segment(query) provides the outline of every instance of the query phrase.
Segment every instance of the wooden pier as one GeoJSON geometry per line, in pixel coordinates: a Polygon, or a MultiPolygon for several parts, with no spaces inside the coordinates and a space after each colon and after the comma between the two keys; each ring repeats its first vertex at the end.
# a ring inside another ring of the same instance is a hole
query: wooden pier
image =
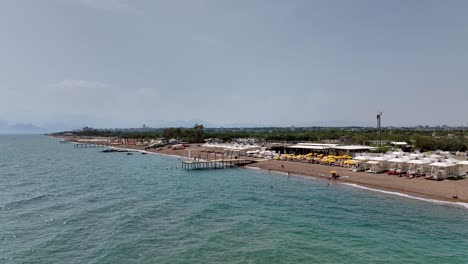
{"type": "Polygon", "coordinates": [[[191,160],[183,161],[182,164],[182,169],[191,170],[195,170],[216,169],[221,169],[235,167],[242,166],[253,163],[254,161],[246,159],[226,159],[222,160],[191,160]]]}
{"type": "Polygon", "coordinates": [[[76,148],[98,148],[107,147],[104,145],[97,144],[85,143],[75,143],[74,146],[76,148]]]}

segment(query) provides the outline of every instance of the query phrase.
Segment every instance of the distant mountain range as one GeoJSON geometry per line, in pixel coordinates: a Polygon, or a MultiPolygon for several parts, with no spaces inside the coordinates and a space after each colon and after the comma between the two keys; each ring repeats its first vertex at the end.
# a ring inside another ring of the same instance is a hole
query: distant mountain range
{"type": "Polygon", "coordinates": [[[59,123],[47,123],[39,126],[31,123],[24,123],[22,122],[14,123],[3,120],[0,120],[0,134],[41,134],[53,132],[57,131],[61,131],[77,129],[82,128],[74,125],[59,123]]]}
{"type": "Polygon", "coordinates": [[[47,132],[43,128],[36,126],[32,124],[22,123],[9,124],[9,123],[0,121],[0,134],[39,134],[47,132]]]}

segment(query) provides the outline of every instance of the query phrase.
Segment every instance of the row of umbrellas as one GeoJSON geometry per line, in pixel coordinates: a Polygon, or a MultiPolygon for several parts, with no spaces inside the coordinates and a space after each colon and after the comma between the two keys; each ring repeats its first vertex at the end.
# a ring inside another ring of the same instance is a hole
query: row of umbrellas
{"type": "Polygon", "coordinates": [[[296,160],[306,160],[311,161],[311,160],[324,162],[325,163],[333,163],[339,161],[339,162],[343,161],[344,163],[349,162],[353,162],[352,157],[348,155],[344,155],[340,156],[332,155],[325,156],[324,154],[313,153],[309,153],[304,155],[286,154],[277,155],[274,159],[280,160],[278,159],[285,160],[283,159],[296,160]]]}

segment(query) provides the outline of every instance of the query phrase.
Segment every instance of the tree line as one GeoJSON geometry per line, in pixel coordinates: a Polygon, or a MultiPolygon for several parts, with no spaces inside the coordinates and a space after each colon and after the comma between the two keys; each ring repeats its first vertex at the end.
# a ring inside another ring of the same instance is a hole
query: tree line
{"type": "Polygon", "coordinates": [[[103,130],[89,129],[82,131],[73,133],[79,136],[94,136],[127,138],[148,139],[152,139],[163,138],[168,140],[172,138],[191,143],[201,143],[210,138],[220,139],[224,141],[228,141],[239,138],[254,138],[266,142],[288,142],[313,141],[317,142],[327,140],[334,140],[340,143],[347,144],[368,144],[374,141],[382,140],[387,141],[403,141],[413,145],[414,149],[419,149],[423,151],[427,151],[440,149],[451,151],[468,151],[468,131],[463,129],[454,130],[448,131],[444,130],[430,131],[425,131],[406,129],[397,129],[385,130],[379,135],[376,129],[370,128],[330,128],[302,129],[295,131],[289,128],[229,129],[207,129],[201,124],[197,124],[191,128],[166,128],[153,131],[122,132],[111,130],[103,130]]]}

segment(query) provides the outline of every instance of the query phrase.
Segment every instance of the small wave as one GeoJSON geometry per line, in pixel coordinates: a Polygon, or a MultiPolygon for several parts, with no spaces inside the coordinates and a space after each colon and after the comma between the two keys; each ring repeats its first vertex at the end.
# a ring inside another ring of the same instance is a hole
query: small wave
{"type": "Polygon", "coordinates": [[[44,194],[42,195],[41,195],[25,199],[21,200],[13,201],[4,205],[1,206],[4,208],[11,208],[19,206],[23,204],[33,202],[38,201],[51,196],[50,194],[44,194]]]}
{"type": "Polygon", "coordinates": [[[261,168],[257,167],[248,166],[244,166],[244,168],[248,169],[257,170],[263,170],[261,168]]]}
{"type": "Polygon", "coordinates": [[[357,184],[349,183],[339,183],[341,184],[350,186],[366,190],[377,192],[394,195],[407,198],[414,199],[422,201],[434,203],[438,204],[454,206],[461,207],[468,209],[468,203],[460,202],[452,202],[439,200],[420,197],[397,192],[388,191],[371,188],[362,186],[357,184]]]}
{"type": "Polygon", "coordinates": [[[244,168],[254,170],[258,170],[263,171],[269,173],[284,175],[288,176],[292,176],[301,178],[306,179],[318,179],[316,178],[311,176],[298,174],[289,173],[280,171],[263,169],[263,168],[248,166],[244,166],[244,168]]]}

